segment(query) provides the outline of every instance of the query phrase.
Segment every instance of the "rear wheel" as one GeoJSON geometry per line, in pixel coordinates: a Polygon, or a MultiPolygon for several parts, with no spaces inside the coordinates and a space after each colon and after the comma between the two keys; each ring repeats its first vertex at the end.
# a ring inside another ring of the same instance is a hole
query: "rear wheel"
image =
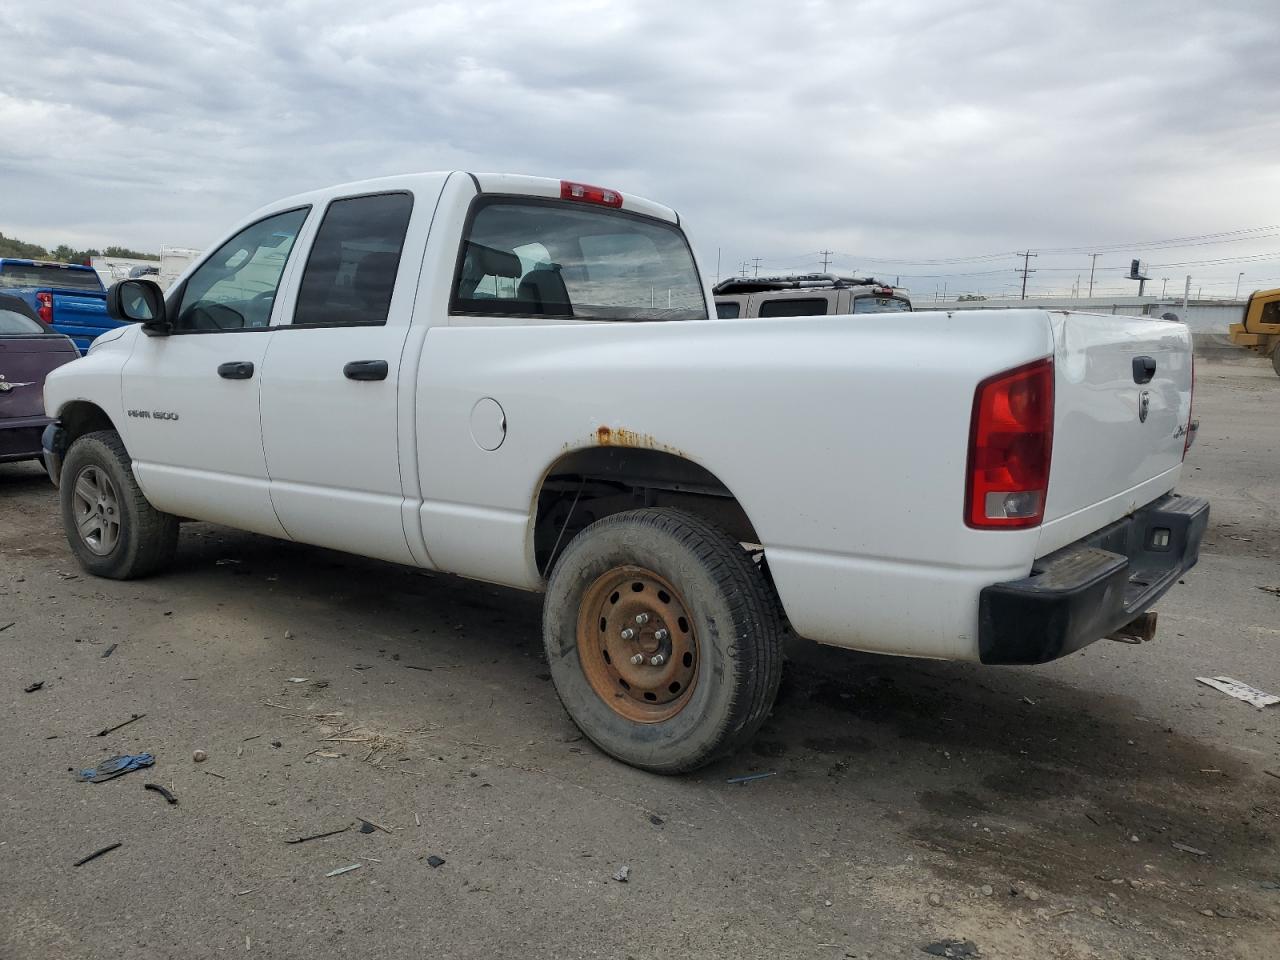
{"type": "Polygon", "coordinates": [[[1280,375],[1280,342],[1278,342],[1272,353],[1271,361],[1272,361],[1273,368],[1278,375],[1280,375]]]}
{"type": "Polygon", "coordinates": [[[696,515],[668,509],[643,509],[609,516],[589,526],[570,543],[551,574],[544,609],[544,635],[551,673],[564,706],[581,730],[604,751],[631,765],[661,773],[678,773],[698,768],[746,743],[764,720],[776,695],[782,664],[782,629],[776,599],[763,573],[736,540],[696,515]]]}
{"type": "Polygon", "coordinates": [[[116,431],[99,431],[83,435],[72,444],[64,459],[60,480],[60,502],[66,537],[81,566],[97,576],[115,579],[130,579],[145,576],[170,563],[176,550],[178,522],[175,516],[156,510],[146,499],[133,476],[131,460],[116,431]]]}

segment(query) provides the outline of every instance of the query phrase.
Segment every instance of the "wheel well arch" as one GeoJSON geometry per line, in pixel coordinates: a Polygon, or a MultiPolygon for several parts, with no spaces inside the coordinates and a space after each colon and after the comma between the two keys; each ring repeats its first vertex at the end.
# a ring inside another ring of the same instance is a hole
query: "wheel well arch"
{"type": "Polygon", "coordinates": [[[545,471],[534,501],[533,536],[534,562],[540,574],[545,576],[564,547],[588,525],[606,516],[641,507],[664,506],[682,509],[711,521],[744,544],[760,544],[759,537],[743,506],[727,486],[706,468],[679,454],[657,449],[613,445],[582,448],[566,452],[545,471]]]}
{"type": "Polygon", "coordinates": [[[108,414],[99,406],[87,400],[74,400],[64,405],[59,412],[58,417],[63,431],[65,444],[68,448],[77,439],[85,434],[100,430],[118,430],[108,414]]]}

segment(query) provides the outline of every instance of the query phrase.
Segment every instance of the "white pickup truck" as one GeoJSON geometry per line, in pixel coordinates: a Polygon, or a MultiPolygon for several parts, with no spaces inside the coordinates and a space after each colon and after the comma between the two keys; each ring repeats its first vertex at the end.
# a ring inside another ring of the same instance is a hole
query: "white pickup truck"
{"type": "Polygon", "coordinates": [[[47,378],[45,452],[73,553],[91,574],[125,579],[160,571],[174,554],[180,519],[194,519],[545,593],[543,632],[550,669],[563,704],[587,736],[615,758],[657,772],[689,771],[744,744],[769,712],[779,682],[785,633],[863,651],[998,664],[1040,664],[1108,635],[1147,640],[1155,626],[1149,608],[1197,558],[1209,505],[1172,494],[1193,429],[1191,340],[1181,323],[1027,309],[717,320],[711,292],[673,210],[615,190],[544,178],[452,172],[370,180],[293,197],[257,210],[163,294],[149,280],[122,280],[109,293],[111,315],[138,322],[101,336],[86,355],[47,378]]]}

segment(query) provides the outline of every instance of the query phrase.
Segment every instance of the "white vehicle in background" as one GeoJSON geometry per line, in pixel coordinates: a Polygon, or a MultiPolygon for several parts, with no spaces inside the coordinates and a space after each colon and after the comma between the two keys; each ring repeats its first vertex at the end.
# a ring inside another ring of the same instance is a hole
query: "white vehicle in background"
{"type": "Polygon", "coordinates": [[[162,571],[174,553],[182,517],[546,593],[543,629],[551,675],[569,715],[600,748],[633,765],[668,774],[693,769],[744,744],[770,711],[781,674],[784,625],[817,642],[881,653],[1006,664],[1046,662],[1109,634],[1150,637],[1152,604],[1196,561],[1209,505],[1172,494],[1193,427],[1191,338],[1183,324],[1035,310],[905,313],[720,320],[674,210],[614,190],[558,180],[451,172],[365,181],[292,197],[252,213],[162,295],[148,280],[119,282],[108,295],[113,316],[138,322],[99,337],[86,358],[53,371],[46,382],[46,464],[59,490],[68,543],[86,571],[124,579],[162,571]]]}
{"type": "Polygon", "coordinates": [[[885,284],[870,277],[844,276],[828,273],[758,277],[733,277],[717,283],[713,288],[718,316],[724,319],[744,317],[782,317],[842,314],[907,313],[913,309],[908,290],[885,284]]]}

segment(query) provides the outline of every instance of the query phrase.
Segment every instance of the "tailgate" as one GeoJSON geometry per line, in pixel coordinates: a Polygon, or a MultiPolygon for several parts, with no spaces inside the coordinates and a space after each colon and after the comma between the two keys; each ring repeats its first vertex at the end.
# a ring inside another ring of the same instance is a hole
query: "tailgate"
{"type": "Polygon", "coordinates": [[[1042,556],[1110,524],[1172,489],[1180,471],[1191,407],[1192,373],[1191,335],[1185,324],[1137,317],[1051,312],[1055,351],[1055,406],[1053,447],[1048,495],[1038,554],[1042,556]]]}
{"type": "Polygon", "coordinates": [[[82,352],[86,351],[92,340],[108,329],[114,329],[118,324],[107,316],[105,294],[96,294],[91,292],[61,291],[54,289],[53,294],[53,316],[52,324],[56,330],[71,337],[82,352]]]}

